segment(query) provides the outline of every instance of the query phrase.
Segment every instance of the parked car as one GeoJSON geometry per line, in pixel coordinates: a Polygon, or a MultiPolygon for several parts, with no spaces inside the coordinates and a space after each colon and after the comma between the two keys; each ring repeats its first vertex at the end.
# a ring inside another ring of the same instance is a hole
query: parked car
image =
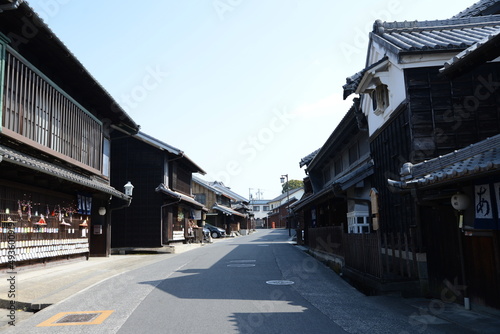
{"type": "Polygon", "coordinates": [[[226,233],[224,229],[218,227],[205,223],[205,224],[204,228],[208,229],[210,232],[210,236],[211,234],[212,238],[218,238],[225,237],[226,235],[226,233]]]}

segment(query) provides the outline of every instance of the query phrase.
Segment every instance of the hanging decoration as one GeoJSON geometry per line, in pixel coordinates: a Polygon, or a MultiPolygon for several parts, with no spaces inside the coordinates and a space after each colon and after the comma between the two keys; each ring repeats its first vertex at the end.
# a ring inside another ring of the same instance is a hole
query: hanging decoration
{"type": "Polygon", "coordinates": [[[58,205],[58,219],[61,223],[63,220],[63,216],[62,211],[60,205],[58,205]]]}
{"type": "Polygon", "coordinates": [[[71,226],[71,224],[66,222],[63,218],[62,221],[61,220],[60,225],[69,226],[71,226]]]}
{"type": "Polygon", "coordinates": [[[77,193],[78,207],[78,213],[81,214],[85,215],[89,215],[91,214],[92,202],[92,197],[86,195],[81,193],[77,193]]]}
{"type": "Polygon", "coordinates": [[[46,222],[43,214],[41,214],[40,217],[39,221],[34,224],[36,225],[47,225],[47,223],[46,222]]]}
{"type": "Polygon", "coordinates": [[[27,205],[27,209],[28,209],[27,213],[28,217],[28,221],[31,220],[32,215],[31,210],[31,201],[29,201],[27,205]]]}
{"type": "Polygon", "coordinates": [[[18,211],[19,219],[22,220],[22,211],[21,202],[22,201],[18,200],[18,211]]]}
{"type": "Polygon", "coordinates": [[[180,222],[184,220],[184,211],[183,213],[182,209],[179,209],[178,215],[177,217],[177,221],[180,222]]]}

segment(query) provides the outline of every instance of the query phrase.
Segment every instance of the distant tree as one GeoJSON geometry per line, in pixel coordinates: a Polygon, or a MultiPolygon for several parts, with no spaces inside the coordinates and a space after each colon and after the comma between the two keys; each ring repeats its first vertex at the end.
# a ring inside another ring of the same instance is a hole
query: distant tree
{"type": "Polygon", "coordinates": [[[304,186],[303,181],[299,180],[293,180],[293,179],[286,182],[285,181],[282,185],[282,192],[283,194],[287,192],[289,190],[300,188],[304,186]]]}

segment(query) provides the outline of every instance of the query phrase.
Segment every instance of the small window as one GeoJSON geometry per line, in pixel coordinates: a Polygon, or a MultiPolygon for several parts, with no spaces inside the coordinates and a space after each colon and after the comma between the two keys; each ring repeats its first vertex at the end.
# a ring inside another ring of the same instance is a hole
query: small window
{"type": "Polygon", "coordinates": [[[269,211],[270,209],[268,205],[264,205],[263,207],[263,211],[269,211]]]}
{"type": "Polygon", "coordinates": [[[382,115],[389,105],[389,95],[388,90],[386,85],[378,85],[376,88],[370,95],[373,104],[373,108],[375,115],[382,115]]]}
{"type": "Polygon", "coordinates": [[[195,201],[199,202],[200,203],[205,205],[206,203],[206,194],[202,193],[200,194],[195,194],[195,201]]]}
{"type": "Polygon", "coordinates": [[[104,176],[109,177],[110,175],[110,141],[108,138],[104,138],[103,141],[103,163],[102,172],[104,176]]]}
{"type": "Polygon", "coordinates": [[[260,211],[260,206],[253,206],[253,211],[257,212],[260,211]]]}

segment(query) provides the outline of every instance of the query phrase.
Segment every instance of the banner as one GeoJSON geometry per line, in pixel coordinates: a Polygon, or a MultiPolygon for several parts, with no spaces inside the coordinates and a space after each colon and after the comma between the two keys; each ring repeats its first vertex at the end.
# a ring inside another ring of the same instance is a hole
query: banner
{"type": "Polygon", "coordinates": [[[492,219],[493,217],[491,197],[490,192],[490,188],[489,184],[485,184],[481,185],[475,185],[475,215],[476,219],[492,219]]]}

